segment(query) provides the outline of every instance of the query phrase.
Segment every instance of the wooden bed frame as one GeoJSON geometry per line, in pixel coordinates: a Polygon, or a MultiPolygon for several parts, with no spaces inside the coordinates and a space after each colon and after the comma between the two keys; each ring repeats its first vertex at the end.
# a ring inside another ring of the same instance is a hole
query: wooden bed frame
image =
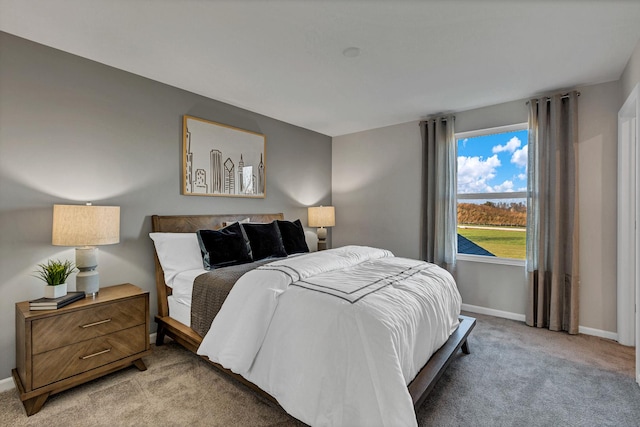
{"type": "MultiPolygon", "coordinates": [[[[467,339],[476,322],[475,318],[460,315],[460,324],[444,345],[433,354],[408,387],[416,411],[424,401],[456,354],[461,348],[464,354],[470,353],[467,339]]],[[[155,258],[155,273],[158,302],[158,313],[154,320],[158,323],[156,345],[163,345],[164,337],[168,336],[195,354],[203,338],[189,327],[169,317],[169,311],[167,298],[172,292],[171,288],[165,285],[164,275],[156,253],[155,258]]],[[[152,216],[152,232],[195,232],[201,229],[217,229],[222,227],[224,223],[250,218],[251,222],[270,222],[276,219],[284,219],[282,212],[273,214],[198,215],[152,216]]],[[[258,392],[274,403],[279,404],[273,397],[243,377],[211,361],[206,356],[200,356],[217,368],[258,392]]]]}

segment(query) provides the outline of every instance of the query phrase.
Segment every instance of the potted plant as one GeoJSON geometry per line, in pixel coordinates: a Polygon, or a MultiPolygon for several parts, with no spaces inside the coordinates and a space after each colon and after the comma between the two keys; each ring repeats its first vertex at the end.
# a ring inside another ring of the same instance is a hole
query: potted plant
{"type": "Polygon", "coordinates": [[[38,264],[38,270],[34,271],[37,273],[36,277],[44,281],[47,285],[45,288],[45,298],[57,298],[67,294],[67,286],[66,281],[69,275],[73,273],[75,269],[75,265],[70,261],[48,260],[46,264],[38,264]]]}

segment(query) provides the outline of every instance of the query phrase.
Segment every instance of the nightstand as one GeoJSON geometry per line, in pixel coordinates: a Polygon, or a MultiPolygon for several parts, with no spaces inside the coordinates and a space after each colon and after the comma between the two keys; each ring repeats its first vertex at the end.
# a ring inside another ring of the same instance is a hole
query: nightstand
{"type": "Polygon", "coordinates": [[[142,358],[150,353],[149,334],[149,294],[130,283],[101,288],[97,297],[78,301],[56,310],[40,311],[29,311],[29,301],[16,303],[16,368],[11,371],[27,415],[32,415],[40,410],[49,396],[134,364],[140,370],[147,370],[142,358]]]}

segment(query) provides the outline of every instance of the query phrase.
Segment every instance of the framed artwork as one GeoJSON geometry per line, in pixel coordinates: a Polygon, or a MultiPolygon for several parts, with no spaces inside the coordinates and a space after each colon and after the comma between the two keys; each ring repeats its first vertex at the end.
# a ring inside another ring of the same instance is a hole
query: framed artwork
{"type": "Polygon", "coordinates": [[[266,161],[265,157],[266,139],[264,135],[207,120],[185,115],[183,119],[183,146],[182,195],[264,198],[266,190],[266,161]]]}

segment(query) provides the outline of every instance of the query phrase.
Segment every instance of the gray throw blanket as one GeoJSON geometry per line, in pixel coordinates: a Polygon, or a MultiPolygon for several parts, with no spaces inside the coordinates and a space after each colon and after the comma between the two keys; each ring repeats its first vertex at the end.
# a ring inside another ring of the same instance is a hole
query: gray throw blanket
{"type": "Polygon", "coordinates": [[[275,259],[265,259],[256,262],[221,268],[212,270],[202,274],[195,279],[193,287],[191,311],[191,328],[201,336],[204,337],[210,328],[213,320],[221,308],[224,301],[232,288],[239,278],[247,272],[274,260],[275,259]]]}

